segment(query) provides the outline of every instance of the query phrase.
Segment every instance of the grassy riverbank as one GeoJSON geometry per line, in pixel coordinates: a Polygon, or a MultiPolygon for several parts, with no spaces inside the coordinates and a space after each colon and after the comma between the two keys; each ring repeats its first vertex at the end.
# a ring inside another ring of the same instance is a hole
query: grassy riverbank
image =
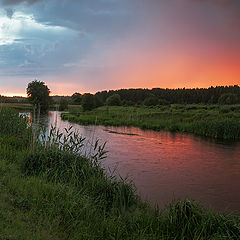
{"type": "MultiPolygon", "coordinates": [[[[178,240],[185,239],[240,239],[240,217],[216,213],[206,209],[191,201],[179,201],[170,205],[164,210],[160,211],[142,202],[136,194],[133,186],[123,181],[117,181],[112,177],[107,177],[99,164],[100,159],[104,157],[104,148],[97,144],[93,147],[96,151],[88,158],[75,154],[77,150],[84,148],[84,139],[76,135],[70,140],[64,140],[62,144],[57,143],[62,134],[53,129],[49,137],[39,143],[37,133],[30,128],[26,128],[27,123],[23,118],[19,118],[17,113],[12,110],[1,109],[0,116],[0,240],[62,239],[137,239],[174,239],[178,240]]],[[[71,130],[67,129],[69,135],[71,130]]]]}
{"type": "Polygon", "coordinates": [[[17,110],[26,111],[31,111],[32,109],[32,105],[27,103],[0,103],[0,107],[2,108],[3,107],[12,108],[17,110]]]}
{"type": "Polygon", "coordinates": [[[159,131],[162,130],[191,133],[196,135],[219,139],[231,140],[240,139],[240,105],[221,106],[217,105],[168,105],[170,106],[148,107],[140,106],[142,107],[110,107],[106,106],[95,109],[95,110],[83,112],[80,107],[78,108],[70,108],[70,113],[61,114],[63,119],[82,124],[93,124],[111,126],[134,126],[143,129],[150,129],[159,131]]]}
{"type": "MultiPolygon", "coordinates": [[[[3,108],[10,108],[15,109],[19,111],[22,111],[33,112],[33,105],[29,103],[0,103],[0,109],[3,108]]],[[[59,104],[53,104],[55,105],[51,105],[49,109],[50,110],[52,111],[60,109],[59,108],[59,104]]],[[[70,105],[68,106],[72,109],[77,108],[79,109],[79,106],[74,105],[70,105]]]]}

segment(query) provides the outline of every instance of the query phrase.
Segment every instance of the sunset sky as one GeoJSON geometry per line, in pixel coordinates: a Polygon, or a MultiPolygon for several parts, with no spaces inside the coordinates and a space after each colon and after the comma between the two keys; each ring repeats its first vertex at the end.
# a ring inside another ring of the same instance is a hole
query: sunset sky
{"type": "Polygon", "coordinates": [[[54,95],[71,95],[75,92],[94,92],[102,90],[125,88],[181,88],[206,87],[220,85],[231,85],[240,84],[240,0],[234,0],[26,0],[0,0],[0,95],[24,95],[28,83],[35,79],[43,81],[47,84],[54,95]]]}

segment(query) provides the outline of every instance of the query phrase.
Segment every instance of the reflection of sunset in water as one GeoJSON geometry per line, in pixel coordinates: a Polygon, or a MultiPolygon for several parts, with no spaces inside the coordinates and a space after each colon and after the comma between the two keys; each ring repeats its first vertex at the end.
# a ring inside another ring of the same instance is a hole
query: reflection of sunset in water
{"type": "Polygon", "coordinates": [[[240,143],[230,144],[226,145],[190,135],[184,134],[164,132],[144,131],[137,128],[117,127],[89,126],[81,126],[77,124],[71,124],[67,121],[62,121],[59,113],[53,112],[49,112],[49,117],[46,116],[41,119],[42,123],[46,126],[54,125],[61,129],[67,128],[71,125],[84,136],[94,142],[94,139],[100,138],[102,142],[107,142],[106,149],[109,151],[108,158],[103,160],[102,163],[106,170],[114,170],[124,177],[129,176],[134,182],[141,196],[162,207],[174,199],[181,198],[190,198],[201,202],[211,207],[222,210],[238,210],[240,206],[240,192],[238,191],[240,179],[240,143]],[[137,134],[135,135],[125,135],[128,134],[137,134]]]}

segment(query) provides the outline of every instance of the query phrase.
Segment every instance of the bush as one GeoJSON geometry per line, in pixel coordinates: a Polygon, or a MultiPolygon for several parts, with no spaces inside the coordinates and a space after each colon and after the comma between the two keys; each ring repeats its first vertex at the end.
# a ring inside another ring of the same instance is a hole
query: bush
{"type": "Polygon", "coordinates": [[[120,106],[121,104],[121,100],[120,95],[116,94],[113,95],[107,98],[106,103],[108,106],[120,106]]]}

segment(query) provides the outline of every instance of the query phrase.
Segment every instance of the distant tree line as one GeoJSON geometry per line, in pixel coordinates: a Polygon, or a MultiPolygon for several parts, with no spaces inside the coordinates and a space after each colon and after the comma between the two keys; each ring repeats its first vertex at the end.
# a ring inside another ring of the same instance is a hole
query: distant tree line
{"type": "MultiPolygon", "coordinates": [[[[49,106],[55,104],[59,105],[59,110],[63,110],[67,108],[68,104],[82,105],[83,110],[90,110],[104,105],[115,106],[123,105],[124,106],[142,105],[149,106],[177,104],[240,104],[240,88],[238,85],[230,86],[222,86],[203,88],[185,89],[187,88],[169,89],[156,88],[150,89],[125,89],[104,91],[98,92],[95,94],[87,93],[83,94],[76,92],[71,97],[67,96],[49,96],[49,90],[45,83],[35,80],[29,84],[27,89],[28,99],[32,104],[40,104],[42,110],[47,110],[49,106]]],[[[13,103],[26,103],[27,99],[23,97],[5,97],[0,95],[0,102],[13,103]]]]}
{"type": "Polygon", "coordinates": [[[12,97],[8,97],[0,95],[0,102],[3,103],[26,103],[28,102],[27,98],[23,97],[15,96],[12,97]]]}
{"type": "Polygon", "coordinates": [[[201,88],[187,89],[183,88],[173,89],[164,89],[160,88],[146,89],[125,89],[105,91],[98,92],[94,95],[89,93],[81,95],[80,93],[75,93],[72,95],[71,102],[73,104],[82,104],[84,110],[90,110],[96,107],[104,105],[126,105],[124,106],[139,105],[154,106],[158,105],[179,104],[235,104],[240,103],[240,88],[237,84],[233,86],[221,86],[205,88],[201,88]]]}

